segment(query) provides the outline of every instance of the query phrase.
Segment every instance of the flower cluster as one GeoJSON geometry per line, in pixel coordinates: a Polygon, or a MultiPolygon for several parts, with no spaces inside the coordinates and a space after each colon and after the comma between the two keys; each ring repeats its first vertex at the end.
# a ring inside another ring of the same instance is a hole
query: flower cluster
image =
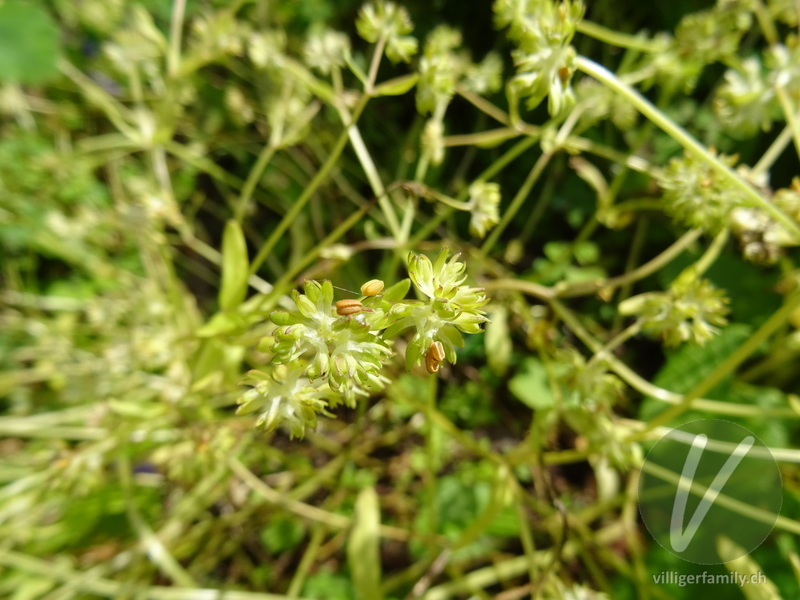
{"type": "Polygon", "coordinates": [[[513,97],[527,98],[527,108],[535,108],[547,95],[549,113],[554,117],[574,105],[575,99],[571,84],[576,53],[570,44],[576,28],[584,13],[584,6],[580,1],[564,0],[557,2],[550,0],[497,0],[494,5],[495,19],[499,27],[509,26],[509,37],[517,43],[517,49],[512,52],[518,74],[511,80],[509,90],[513,97]]]}
{"type": "MultiPolygon", "coordinates": [[[[774,264],[784,253],[784,247],[800,245],[800,240],[784,226],[776,221],[764,212],[755,208],[736,208],[731,215],[731,229],[738,239],[744,258],[752,262],[764,264],[774,264]]],[[[800,222],[800,179],[795,178],[790,187],[776,191],[772,197],[772,203],[797,222],[800,222]]]]}
{"type": "Polygon", "coordinates": [[[369,43],[376,43],[384,39],[386,55],[393,63],[402,62],[409,62],[419,49],[417,39],[409,35],[413,29],[413,24],[406,9],[388,1],[382,1],[375,3],[369,3],[363,6],[359,13],[356,24],[359,35],[369,43]]]}
{"type": "Polygon", "coordinates": [[[330,416],[327,409],[343,403],[353,408],[358,399],[384,387],[389,381],[381,372],[393,353],[390,342],[409,328],[415,331],[406,351],[407,368],[424,362],[430,373],[436,373],[443,361],[456,362],[456,347],[463,345],[462,333],[479,333],[481,324],[487,320],[482,308],[488,300],[481,289],[464,285],[466,265],[442,250],[434,264],[424,255],[410,254],[408,270],[410,277],[385,290],[382,281],[372,280],[361,287],[362,298],[335,301],[331,282],[308,281],[305,286],[305,294],[294,291],[292,296],[296,309],[292,311],[275,311],[269,317],[275,325],[272,363],[269,372],[253,370],[242,383],[252,387],[239,398],[240,414],[261,411],[256,425],[272,430],[283,423],[293,437],[303,435],[307,427],[315,428],[318,414],[330,416]],[[412,281],[424,300],[404,300],[412,281]]]}
{"type": "MultiPolygon", "coordinates": [[[[686,153],[682,157],[672,159],[659,178],[659,184],[664,191],[663,199],[666,211],[673,219],[688,226],[702,228],[714,235],[726,227],[730,213],[736,207],[745,206],[747,202],[741,191],[737,189],[727,180],[719,176],[708,163],[697,159],[686,153]]],[[[721,160],[731,166],[735,164],[737,157],[721,156],[721,160]]]]}
{"type": "Polygon", "coordinates": [[[470,211],[472,215],[470,223],[470,233],[479,238],[484,238],[487,232],[496,226],[499,221],[499,206],[501,197],[499,184],[490,182],[476,182],[470,186],[469,190],[470,200],[470,211]]]}
{"type": "Polygon", "coordinates": [[[675,280],[667,292],[649,292],[629,298],[619,304],[619,312],[624,315],[638,315],[642,321],[642,330],[661,338],[667,346],[674,346],[689,341],[699,344],[705,343],[718,331],[718,327],[727,324],[728,302],[723,291],[716,288],[708,281],[700,278],[683,275],[675,280]]]}
{"type": "Polygon", "coordinates": [[[766,53],[763,66],[757,55],[736,63],[725,75],[725,82],[718,90],[714,99],[714,108],[721,121],[732,131],[745,135],[751,135],[759,127],[764,130],[768,130],[774,120],[780,119],[780,106],[776,90],[782,90],[796,103],[800,98],[800,37],[789,35],[783,44],[774,44],[766,53]]]}
{"type": "Polygon", "coordinates": [[[460,32],[448,26],[438,26],[427,37],[418,68],[419,76],[416,88],[416,102],[418,113],[425,115],[431,115],[426,124],[422,142],[423,150],[430,155],[433,164],[440,164],[444,156],[442,137],[444,133],[443,116],[459,84],[463,89],[476,93],[495,92],[501,87],[502,63],[496,54],[488,54],[480,64],[473,63],[468,52],[461,49],[462,37],[460,32]]]}

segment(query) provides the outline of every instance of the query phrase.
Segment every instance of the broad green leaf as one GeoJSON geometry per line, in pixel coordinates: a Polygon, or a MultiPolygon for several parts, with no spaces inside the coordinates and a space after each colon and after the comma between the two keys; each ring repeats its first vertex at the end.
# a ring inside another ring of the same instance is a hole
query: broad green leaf
{"type": "Polygon", "coordinates": [[[396,96],[405,94],[417,84],[418,75],[414,74],[409,74],[386,81],[376,87],[371,94],[374,96],[396,96]]]}
{"type": "Polygon", "coordinates": [[[379,541],[380,513],[377,492],[371,487],[367,487],[360,492],[355,504],[355,523],[348,539],[347,550],[348,563],[357,597],[361,600],[380,600],[382,596],[380,588],[381,574],[379,541]]]}
{"type": "MultiPolygon", "coordinates": [[[[722,329],[719,335],[713,338],[704,345],[686,344],[670,354],[665,364],[654,379],[653,383],[658,386],[677,393],[687,393],[750,336],[752,328],[741,324],[732,324],[722,329]]],[[[664,403],[649,397],[642,405],[639,416],[644,420],[648,420],[664,409],[664,403]]],[[[707,397],[726,400],[725,395],[730,388],[733,379],[729,377],[708,393],[707,397]]]]}
{"type": "Polygon", "coordinates": [[[237,308],[245,298],[249,273],[249,262],[246,243],[241,227],[237,221],[230,219],[226,225],[223,237],[223,248],[222,279],[219,296],[220,307],[225,311],[231,311],[237,308]]]}
{"type": "Polygon", "coordinates": [[[555,401],[548,380],[548,375],[544,365],[538,359],[528,358],[523,364],[522,369],[509,381],[509,389],[514,396],[531,408],[537,410],[544,410],[552,408],[555,401]]]}
{"type": "Polygon", "coordinates": [[[12,0],[0,4],[0,80],[24,84],[40,84],[54,79],[58,74],[57,62],[59,51],[59,32],[49,15],[38,6],[30,3],[12,0]]]}

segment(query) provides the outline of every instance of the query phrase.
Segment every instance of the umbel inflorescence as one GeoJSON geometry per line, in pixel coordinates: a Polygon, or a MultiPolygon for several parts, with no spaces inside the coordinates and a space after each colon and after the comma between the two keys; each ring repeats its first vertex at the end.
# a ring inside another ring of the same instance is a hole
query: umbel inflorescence
{"type": "Polygon", "coordinates": [[[409,277],[386,289],[380,280],[372,280],[361,286],[362,298],[334,301],[334,287],[329,281],[307,281],[304,295],[294,290],[292,297],[296,306],[295,311],[274,311],[269,318],[278,328],[274,331],[273,358],[268,369],[250,371],[242,383],[252,387],[239,397],[239,414],[260,411],[257,425],[271,430],[283,424],[293,437],[302,437],[307,427],[315,428],[318,414],[331,416],[327,409],[343,404],[353,408],[357,400],[383,388],[390,381],[383,373],[384,367],[394,353],[392,346],[394,339],[410,330],[413,334],[405,350],[406,368],[424,363],[429,373],[437,373],[443,362],[456,363],[456,348],[463,345],[462,333],[478,333],[487,319],[482,308],[488,301],[482,289],[466,285],[465,265],[444,248],[433,263],[426,255],[410,253],[408,261],[409,277]],[[404,299],[413,283],[423,300],[404,299]]]}

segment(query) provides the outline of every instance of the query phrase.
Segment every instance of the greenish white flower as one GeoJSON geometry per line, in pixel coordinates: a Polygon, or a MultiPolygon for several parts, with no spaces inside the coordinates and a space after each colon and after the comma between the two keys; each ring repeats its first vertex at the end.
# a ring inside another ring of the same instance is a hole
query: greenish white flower
{"type": "Polygon", "coordinates": [[[517,43],[517,48],[512,53],[518,74],[510,81],[509,91],[517,97],[526,98],[528,109],[535,108],[547,95],[549,113],[554,116],[570,108],[576,100],[570,83],[575,70],[574,61],[577,53],[570,44],[578,22],[582,19],[584,7],[581,1],[565,0],[558,2],[551,0],[497,0],[494,5],[495,19],[498,26],[509,26],[509,37],[517,43]]]}
{"type": "Polygon", "coordinates": [[[472,217],[470,223],[470,230],[471,234],[479,238],[484,238],[487,232],[493,228],[499,221],[499,206],[501,198],[500,189],[498,183],[486,182],[477,182],[469,187],[470,201],[470,210],[472,217]]]}
{"type": "Polygon", "coordinates": [[[409,62],[416,53],[418,48],[418,43],[416,39],[409,35],[413,29],[413,24],[405,8],[397,5],[393,2],[380,0],[380,1],[367,3],[360,9],[356,24],[359,35],[369,43],[376,43],[383,37],[386,42],[386,55],[393,62],[409,62]]]}
{"type": "Polygon", "coordinates": [[[306,427],[312,428],[316,427],[318,413],[326,414],[327,401],[331,395],[327,385],[321,382],[314,383],[302,374],[302,370],[289,368],[283,365],[277,365],[270,374],[259,371],[250,371],[241,383],[253,387],[240,396],[238,414],[247,414],[260,411],[256,425],[272,431],[279,425],[287,426],[292,437],[304,437],[306,427]]]}
{"type": "Polygon", "coordinates": [[[313,32],[306,42],[304,51],[307,64],[324,74],[329,74],[334,69],[345,65],[350,52],[350,42],[348,36],[342,33],[326,29],[313,32]]]}
{"type": "Polygon", "coordinates": [[[687,341],[699,344],[703,344],[716,334],[719,327],[727,324],[728,302],[723,291],[716,288],[708,280],[681,276],[675,281],[667,292],[649,292],[629,298],[619,304],[619,313],[625,315],[638,315],[642,320],[642,330],[662,339],[667,346],[674,346],[687,341]]]}

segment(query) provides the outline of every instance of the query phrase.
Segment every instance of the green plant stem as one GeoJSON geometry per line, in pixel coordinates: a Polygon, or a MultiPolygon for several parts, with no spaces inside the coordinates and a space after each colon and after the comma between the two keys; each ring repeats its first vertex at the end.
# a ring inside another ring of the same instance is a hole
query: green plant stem
{"type": "MultiPolygon", "coordinates": [[[[698,397],[690,402],[693,408],[713,413],[733,416],[756,417],[800,418],[791,408],[776,408],[737,404],[722,401],[703,399],[698,397]]],[[[685,396],[656,386],[638,375],[623,362],[612,354],[605,357],[607,363],[610,369],[633,388],[644,395],[648,396],[669,404],[680,405],[683,401],[685,396]]],[[[576,315],[565,306],[558,299],[550,299],[549,302],[553,309],[565,323],[592,352],[599,352],[604,345],[596,340],[580,322],[576,315]]]]}
{"type": "MultiPolygon", "coordinates": [[[[714,497],[714,503],[719,505],[734,513],[739,514],[751,520],[771,525],[774,523],[775,528],[797,535],[800,534],[800,522],[768,511],[718,492],[714,497]]],[[[685,478],[674,472],[651,461],[644,461],[642,465],[643,471],[659,479],[681,487],[686,484],[685,478]]],[[[694,495],[701,498],[709,492],[708,487],[692,479],[689,484],[689,490],[694,495]]]]}
{"type": "Polygon", "coordinates": [[[576,30],[581,33],[611,45],[622,48],[628,48],[644,52],[651,53],[663,52],[664,48],[662,44],[647,38],[627,34],[616,31],[590,21],[582,20],[576,24],[576,30]]]}
{"type": "Polygon", "coordinates": [[[712,242],[698,261],[688,268],[692,272],[693,276],[698,278],[703,276],[707,270],[711,267],[718,257],[720,253],[724,248],[729,238],[729,231],[724,229],[716,235],[712,242]]]}
{"type": "MultiPolygon", "coordinates": [[[[639,260],[643,248],[646,240],[649,220],[645,217],[637,221],[633,239],[626,261],[625,269],[625,273],[629,273],[635,269],[635,265],[639,260]]],[[[619,293],[616,299],[617,304],[630,297],[633,287],[633,281],[629,281],[619,286],[619,293]]],[[[612,326],[612,331],[618,331],[625,317],[618,312],[616,312],[612,326]]]]}
{"type": "Polygon", "coordinates": [[[800,226],[790,217],[769,201],[704,146],[696,141],[688,132],[678,125],[637,91],[622,81],[614,74],[604,67],[580,55],[576,60],[576,64],[579,69],[606,85],[629,101],[646,117],[681,145],[687,151],[706,163],[719,175],[737,189],[757,207],[761,209],[800,238],[800,226]]]}
{"type": "MultiPolygon", "coordinates": [[[[348,529],[352,524],[352,519],[348,517],[288,498],[283,494],[273,489],[255,475],[235,457],[231,456],[227,461],[230,468],[247,486],[267,501],[309,521],[321,524],[334,529],[348,529]]],[[[382,537],[403,541],[410,539],[413,535],[406,530],[392,526],[380,525],[379,532],[382,537]]]]}
{"type": "Polygon", "coordinates": [[[443,146],[448,147],[467,146],[492,147],[506,141],[520,136],[519,131],[513,128],[506,127],[467,134],[452,135],[443,137],[443,146]]]}
{"type": "Polygon", "coordinates": [[[361,220],[374,205],[374,201],[364,206],[357,212],[353,213],[332,232],[313,248],[306,252],[300,260],[284,273],[274,285],[273,291],[269,294],[258,298],[254,308],[262,311],[271,309],[278,301],[280,296],[286,293],[294,284],[293,280],[299,273],[318,258],[320,254],[325,248],[334,243],[361,220]]]}
{"type": "Polygon", "coordinates": [[[75,67],[69,62],[62,59],[58,64],[60,71],[75,83],[86,98],[100,108],[115,127],[126,137],[137,144],[141,142],[137,130],[130,125],[136,121],[130,109],[116,101],[110,94],[75,67]]]}
{"type": "Polygon", "coordinates": [[[126,512],[133,528],[139,537],[141,545],[149,557],[162,573],[176,583],[184,587],[196,587],[194,580],[183,568],[146,523],[136,507],[132,489],[131,464],[126,454],[122,452],[117,456],[118,466],[118,473],[125,498],[126,512]]]}
{"type": "Polygon", "coordinates": [[[780,37],[774,21],[761,0],[757,0],[752,4],[753,10],[762,32],[769,45],[773,45],[780,42],[780,37]]]}
{"type": "MultiPolygon", "coordinates": [[[[527,137],[519,141],[495,161],[483,172],[475,179],[475,182],[483,182],[490,179],[532,146],[537,143],[538,139],[531,137],[527,137]]],[[[412,248],[417,247],[423,240],[427,239],[436,228],[447,218],[452,214],[453,210],[448,207],[437,214],[431,219],[427,221],[409,241],[408,246],[412,248]]],[[[455,200],[462,201],[468,197],[469,190],[467,185],[459,194],[455,200]]]]}
{"type": "Polygon", "coordinates": [[[637,320],[615,336],[602,347],[596,351],[586,364],[587,369],[594,364],[605,360],[617,348],[629,339],[637,335],[641,331],[642,322],[637,320]]]}
{"type": "Polygon", "coordinates": [[[775,139],[765,153],[761,157],[753,168],[753,175],[761,175],[767,173],[775,162],[785,150],[788,145],[793,139],[793,129],[787,125],[775,139]]]}
{"type": "MultiPolygon", "coordinates": [[[[330,174],[340,157],[349,139],[349,126],[340,135],[325,162],[305,189],[270,235],[252,261],[250,268],[250,274],[255,273],[296,218],[322,183],[330,174]]],[[[364,96],[353,112],[351,119],[354,123],[360,116],[368,101],[368,97],[364,96]]]]}
{"type": "Polygon", "coordinates": [[[797,154],[800,156],[800,123],[796,110],[793,106],[790,98],[784,87],[777,85],[775,91],[778,98],[787,122],[788,128],[790,129],[797,154]]]}
{"type": "Polygon", "coordinates": [[[48,579],[74,584],[75,588],[83,592],[106,598],[134,597],[140,600],[214,600],[223,597],[227,600],[290,600],[287,596],[256,592],[194,588],[185,588],[158,586],[138,586],[129,582],[120,582],[98,577],[86,577],[86,574],[69,568],[63,561],[44,560],[21,553],[0,549],[0,564],[48,579]]]}
{"type": "MultiPolygon", "coordinates": [[[[441,438],[438,434],[435,422],[428,416],[426,420],[425,443],[425,449],[427,457],[426,464],[425,481],[428,518],[427,528],[431,541],[438,530],[437,485],[438,467],[440,463],[440,454],[437,442],[441,444],[441,438]]],[[[426,416],[436,412],[436,403],[438,388],[438,376],[430,376],[428,379],[426,405],[426,416]]]]}
{"type": "Polygon", "coordinates": [[[313,528],[311,536],[299,564],[296,569],[292,577],[287,593],[288,598],[300,598],[300,593],[312,567],[319,553],[326,530],[324,525],[317,525],[313,528]]]}
{"type": "Polygon", "coordinates": [[[500,279],[484,282],[483,287],[488,290],[497,289],[516,290],[546,300],[558,298],[566,298],[592,294],[601,290],[610,289],[629,284],[642,279],[657,271],[673,260],[691,245],[703,234],[698,228],[687,232],[662,253],[639,267],[621,275],[612,278],[570,283],[566,282],[559,282],[554,287],[549,287],[523,280],[513,279],[500,279]]]}
{"type": "Polygon", "coordinates": [[[376,43],[372,56],[368,73],[368,78],[365,87],[365,92],[369,95],[373,94],[375,82],[377,81],[377,76],[380,65],[387,40],[388,34],[384,31],[380,36],[376,43]]]}
{"type": "Polygon", "coordinates": [[[169,53],[167,63],[167,71],[170,77],[174,77],[179,70],[181,52],[182,34],[186,4],[186,0],[173,0],[170,28],[169,53]]]}
{"type": "Polygon", "coordinates": [[[533,187],[553,157],[553,153],[544,153],[539,157],[509,206],[505,211],[499,223],[491,232],[486,240],[481,247],[479,254],[480,258],[485,258],[502,233],[512,220],[527,199],[533,187]]]}
{"type": "MultiPolygon", "coordinates": [[[[760,345],[785,324],[790,315],[800,304],[800,291],[795,291],[786,301],[782,307],[777,311],[750,336],[746,341],[727,357],[687,393],[683,397],[679,403],[671,407],[648,422],[643,432],[649,431],[655,427],[667,424],[693,406],[701,396],[711,390],[757,350],[760,345]]],[[[761,407],[752,406],[762,412],[761,407]]]]}
{"type": "Polygon", "coordinates": [[[276,147],[268,142],[261,151],[255,164],[248,175],[243,187],[234,212],[234,217],[237,222],[242,223],[247,206],[258,183],[263,173],[276,151],[276,147]]]}
{"type": "MultiPolygon", "coordinates": [[[[487,567],[482,567],[468,573],[462,577],[431,588],[425,596],[425,600],[447,600],[453,597],[461,597],[474,589],[484,589],[501,582],[526,574],[530,568],[530,558],[527,554],[494,563],[487,567]]],[[[596,531],[593,536],[595,543],[600,545],[609,544],[624,537],[624,530],[621,524],[617,523],[596,531]]],[[[553,552],[549,549],[536,551],[534,558],[539,568],[545,568],[553,559],[553,552]]],[[[577,554],[579,544],[578,540],[569,540],[564,545],[562,556],[564,561],[574,558],[577,554]]]]}

